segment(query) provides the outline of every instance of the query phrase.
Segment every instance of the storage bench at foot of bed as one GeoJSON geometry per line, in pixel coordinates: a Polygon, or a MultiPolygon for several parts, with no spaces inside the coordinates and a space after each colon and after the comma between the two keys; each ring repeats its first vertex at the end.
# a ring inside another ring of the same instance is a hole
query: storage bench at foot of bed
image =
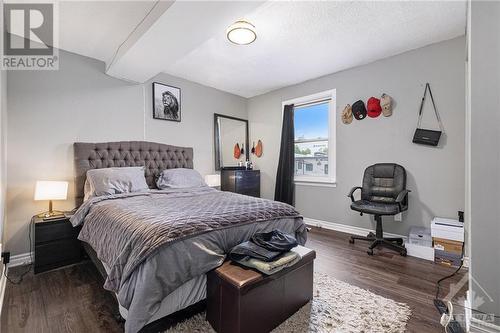
{"type": "Polygon", "coordinates": [[[313,263],[316,256],[315,251],[299,246],[297,250],[303,257],[298,263],[275,274],[268,276],[251,269],[243,267],[229,261],[207,274],[207,319],[215,330],[219,333],[258,333],[269,332],[287,319],[313,298],[313,263]]]}

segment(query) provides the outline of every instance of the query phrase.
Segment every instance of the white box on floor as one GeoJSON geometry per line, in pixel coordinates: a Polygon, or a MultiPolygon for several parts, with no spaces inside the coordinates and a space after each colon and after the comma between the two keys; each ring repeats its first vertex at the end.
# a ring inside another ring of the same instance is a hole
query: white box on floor
{"type": "Polygon", "coordinates": [[[408,242],[409,243],[426,247],[432,247],[432,241],[431,232],[430,228],[412,226],[410,229],[409,235],[408,242]]]}
{"type": "Polygon", "coordinates": [[[433,238],[438,238],[456,241],[464,242],[464,224],[458,220],[443,218],[436,217],[432,220],[431,227],[431,234],[433,238]]]}
{"type": "Polygon", "coordinates": [[[416,257],[431,261],[434,261],[434,249],[433,247],[418,245],[416,244],[406,243],[405,246],[407,250],[407,254],[410,256],[416,257]]]}

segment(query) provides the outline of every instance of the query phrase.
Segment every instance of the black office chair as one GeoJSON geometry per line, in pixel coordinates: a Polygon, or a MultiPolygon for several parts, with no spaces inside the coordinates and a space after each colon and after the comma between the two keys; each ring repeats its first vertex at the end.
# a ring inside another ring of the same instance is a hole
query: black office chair
{"type": "Polygon", "coordinates": [[[359,236],[351,236],[349,242],[353,244],[355,240],[371,241],[372,242],[367,253],[373,256],[373,249],[378,246],[384,246],[398,252],[403,256],[407,255],[406,247],[404,247],[402,238],[383,238],[382,216],[387,215],[395,215],[408,209],[408,194],[410,191],[406,189],[406,172],[404,168],[398,164],[388,163],[382,163],[370,166],[365,170],[363,180],[363,187],[353,187],[348,195],[352,199],[351,209],[359,212],[374,215],[376,222],[376,234],[370,232],[367,237],[359,236]],[[355,201],[353,194],[357,189],[361,189],[361,200],[355,201]]]}

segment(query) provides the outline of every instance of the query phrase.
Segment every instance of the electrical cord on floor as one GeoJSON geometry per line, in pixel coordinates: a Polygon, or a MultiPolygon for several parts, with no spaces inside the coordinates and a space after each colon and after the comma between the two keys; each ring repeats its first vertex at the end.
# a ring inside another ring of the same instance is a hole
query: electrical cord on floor
{"type": "MultiPolygon", "coordinates": [[[[453,273],[438,280],[436,284],[436,293],[434,303],[440,314],[447,313],[449,312],[448,309],[449,306],[453,306],[451,302],[447,306],[439,297],[441,289],[441,283],[446,280],[454,276],[459,273],[459,272],[463,266],[463,262],[462,260],[459,266],[453,273]]],[[[463,331],[459,323],[455,320],[451,320],[446,324],[445,329],[445,333],[459,333],[463,331]]],[[[454,304],[466,310],[470,310],[472,311],[491,316],[498,319],[500,316],[483,312],[479,310],[473,309],[460,304],[454,304]]],[[[463,257],[463,251],[462,254],[463,257]]]]}
{"type": "Polygon", "coordinates": [[[29,247],[30,263],[27,267],[27,270],[20,275],[17,281],[15,281],[8,277],[7,272],[7,267],[4,268],[4,275],[9,282],[13,284],[18,285],[22,282],[24,278],[31,270],[33,264],[32,251],[32,229],[34,224],[34,220],[32,219],[29,226],[29,247]]]}
{"type": "MultiPolygon", "coordinates": [[[[451,274],[442,278],[437,281],[436,286],[436,293],[434,301],[434,304],[441,316],[441,323],[444,327],[446,333],[462,333],[464,332],[460,324],[453,317],[453,307],[451,302],[447,302],[449,303],[445,305],[444,301],[439,298],[439,296],[441,289],[441,283],[446,280],[451,278],[458,274],[463,266],[463,259],[462,259],[458,268],[451,274]]],[[[462,258],[464,254],[464,247],[462,247],[462,258]]]]}
{"type": "MultiPolygon", "coordinates": [[[[463,261],[461,261],[461,263],[459,267],[451,274],[438,280],[436,284],[437,288],[434,302],[436,306],[436,307],[441,314],[442,304],[445,304],[439,298],[440,291],[441,287],[441,282],[454,276],[460,271],[463,266],[463,261]]],[[[491,316],[498,319],[500,318],[500,316],[489,313],[483,312],[479,310],[468,307],[465,306],[457,303],[453,304],[462,308],[466,310],[471,310],[471,311],[491,316]]]]}
{"type": "Polygon", "coordinates": [[[463,266],[463,260],[462,260],[458,268],[451,274],[442,278],[437,281],[436,286],[437,287],[436,292],[435,299],[438,300],[439,298],[440,291],[441,287],[441,282],[453,277],[460,271],[463,266]]]}

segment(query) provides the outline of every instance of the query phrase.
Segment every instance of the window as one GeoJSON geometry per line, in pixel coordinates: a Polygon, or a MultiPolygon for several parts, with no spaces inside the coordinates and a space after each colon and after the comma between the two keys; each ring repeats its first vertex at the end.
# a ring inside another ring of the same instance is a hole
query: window
{"type": "Polygon", "coordinates": [[[294,179],[296,183],[335,183],[335,135],[335,90],[330,90],[325,92],[284,102],[282,104],[294,104],[295,150],[295,175],[294,179]]]}

